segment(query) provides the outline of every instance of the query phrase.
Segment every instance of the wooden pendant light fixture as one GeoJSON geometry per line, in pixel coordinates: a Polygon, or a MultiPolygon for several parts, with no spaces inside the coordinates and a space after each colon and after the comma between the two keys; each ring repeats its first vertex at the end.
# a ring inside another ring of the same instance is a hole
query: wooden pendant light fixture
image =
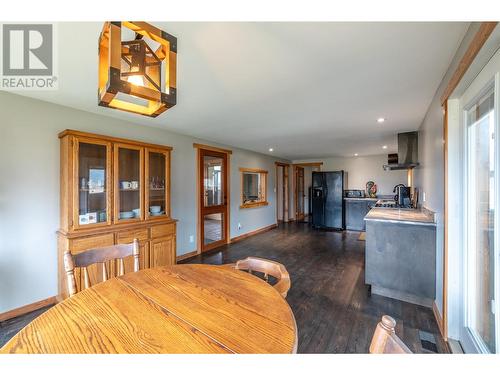
{"type": "Polygon", "coordinates": [[[99,42],[99,75],[98,104],[101,106],[114,108],[151,117],[156,117],[176,104],[176,72],[177,38],[145,22],[128,22],[106,22],[100,35],[99,42]],[[131,30],[136,36],[131,40],[121,40],[124,28],[131,30]]]}

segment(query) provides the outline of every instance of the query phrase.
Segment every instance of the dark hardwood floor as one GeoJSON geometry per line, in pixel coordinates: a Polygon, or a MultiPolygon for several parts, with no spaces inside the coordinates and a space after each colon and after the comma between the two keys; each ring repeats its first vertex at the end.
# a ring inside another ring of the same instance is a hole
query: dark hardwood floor
{"type": "MultiPolygon", "coordinates": [[[[299,353],[367,353],[374,329],[383,314],[389,314],[397,320],[396,332],[412,351],[417,353],[448,352],[448,348],[440,335],[431,309],[376,295],[369,296],[368,289],[364,282],[364,241],[358,241],[358,232],[331,232],[314,230],[306,223],[281,224],[278,228],[217,249],[209,253],[189,259],[187,263],[199,263],[218,264],[231,263],[251,255],[279,261],[285,265],[290,274],[292,283],[287,299],[295,315],[298,327],[299,353]]],[[[0,346],[27,324],[46,309],[42,309],[31,313],[0,323],[0,346]]]]}
{"type": "Polygon", "coordinates": [[[312,229],[307,223],[284,223],[278,228],[217,249],[211,252],[189,259],[186,263],[199,263],[218,264],[231,263],[248,256],[257,256],[278,261],[285,265],[290,274],[292,285],[287,298],[297,320],[299,342],[298,353],[367,353],[374,330],[382,315],[387,314],[395,318],[397,322],[396,332],[412,351],[418,353],[428,353],[434,351],[448,353],[448,347],[440,335],[432,310],[427,308],[376,295],[369,295],[368,288],[364,283],[364,241],[359,241],[359,232],[331,232],[312,229]]]}
{"type": "Polygon", "coordinates": [[[18,317],[13,318],[2,322],[0,322],[0,347],[2,347],[5,343],[25,326],[52,306],[48,306],[23,315],[18,317]]]}

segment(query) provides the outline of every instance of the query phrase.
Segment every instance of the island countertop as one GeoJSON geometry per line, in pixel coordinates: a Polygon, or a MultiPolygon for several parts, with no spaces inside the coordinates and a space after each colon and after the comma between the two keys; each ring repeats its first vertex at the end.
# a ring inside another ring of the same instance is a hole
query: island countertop
{"type": "Polygon", "coordinates": [[[436,226],[435,215],[433,212],[424,208],[420,209],[404,209],[372,208],[365,217],[364,220],[382,221],[407,224],[427,225],[436,226]]]}

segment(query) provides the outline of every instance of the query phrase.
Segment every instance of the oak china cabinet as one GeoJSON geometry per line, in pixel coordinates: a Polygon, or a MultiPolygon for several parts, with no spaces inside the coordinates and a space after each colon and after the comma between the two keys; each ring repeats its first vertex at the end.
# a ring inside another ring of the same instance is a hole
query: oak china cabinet
{"type": "MultiPolygon", "coordinates": [[[[61,227],[58,233],[58,259],[59,293],[62,298],[68,298],[62,256],[66,250],[76,253],[89,249],[123,243],[130,243],[136,237],[140,243],[140,269],[144,268],[175,264],[176,256],[176,221],[170,217],[170,159],[171,147],[151,144],[70,130],[66,130],[59,134],[60,142],[60,217],[61,227]]],[[[96,266],[88,267],[91,284],[102,281],[102,267],[96,266]]],[[[117,264],[107,264],[109,278],[116,274],[117,264]]],[[[125,259],[125,272],[133,270],[133,259],[125,259]]],[[[75,269],[78,291],[84,277],[75,269]]]]}

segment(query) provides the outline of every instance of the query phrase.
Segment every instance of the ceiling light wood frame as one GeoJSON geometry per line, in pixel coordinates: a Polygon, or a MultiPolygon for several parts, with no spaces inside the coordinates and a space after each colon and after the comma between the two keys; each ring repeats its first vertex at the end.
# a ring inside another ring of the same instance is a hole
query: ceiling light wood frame
{"type": "Polygon", "coordinates": [[[98,104],[101,106],[114,108],[151,117],[156,117],[175,105],[177,96],[176,81],[177,38],[145,22],[105,22],[99,40],[98,104]],[[145,75],[145,87],[126,81],[127,73],[121,71],[122,60],[129,61],[130,50],[129,45],[132,41],[122,43],[121,36],[123,27],[135,32],[137,44],[144,36],[160,44],[155,52],[148,47],[148,57],[145,57],[144,66],[148,66],[151,74],[145,75]],[[148,104],[142,105],[133,103],[116,98],[118,92],[146,100],[148,104]],[[168,88],[168,92],[161,92],[161,75],[165,75],[165,88],[168,88]],[[164,68],[161,70],[161,62],[164,62],[164,68]]]}

